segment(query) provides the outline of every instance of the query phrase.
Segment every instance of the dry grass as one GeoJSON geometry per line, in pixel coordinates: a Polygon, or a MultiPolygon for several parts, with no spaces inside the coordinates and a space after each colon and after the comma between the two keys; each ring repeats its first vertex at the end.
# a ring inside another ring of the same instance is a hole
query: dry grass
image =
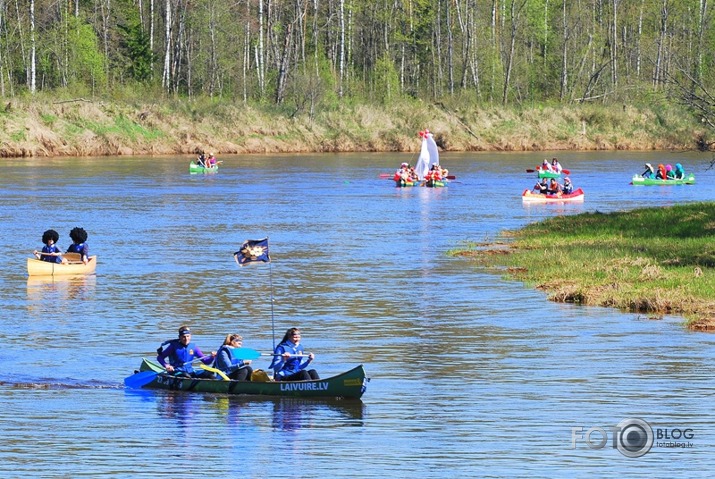
{"type": "Polygon", "coordinates": [[[418,131],[428,128],[434,133],[442,149],[453,151],[515,151],[625,149],[676,149],[693,147],[699,126],[674,106],[668,117],[672,123],[663,123],[662,116],[648,108],[593,105],[562,106],[536,106],[530,109],[509,107],[461,105],[451,106],[427,104],[407,99],[384,107],[374,105],[345,103],[335,110],[318,111],[312,119],[300,111],[226,103],[208,99],[174,100],[149,102],[138,99],[116,102],[80,98],[67,100],[39,96],[29,99],[11,99],[0,113],[0,156],[90,156],[136,154],[192,154],[202,150],[212,150],[216,153],[251,153],[385,151],[414,152],[419,148],[418,131]]]}

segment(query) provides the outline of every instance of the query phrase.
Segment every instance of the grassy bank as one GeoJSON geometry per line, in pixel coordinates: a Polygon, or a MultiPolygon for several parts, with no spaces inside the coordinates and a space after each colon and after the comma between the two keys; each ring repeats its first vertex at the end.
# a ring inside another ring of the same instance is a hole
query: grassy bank
{"type": "Polygon", "coordinates": [[[552,218],[543,222],[531,224],[519,231],[504,233],[512,239],[499,244],[474,244],[450,254],[472,258],[483,266],[505,271],[509,277],[546,291],[553,301],[612,307],[657,318],[665,314],[683,315],[691,329],[715,330],[715,244],[711,241],[715,228],[715,203],[699,203],[664,208],[644,209],[606,214],[594,213],[552,218]]]}
{"type": "Polygon", "coordinates": [[[441,149],[451,151],[650,150],[692,149],[709,134],[699,121],[678,106],[661,101],[642,102],[638,105],[562,104],[509,107],[475,104],[468,99],[452,98],[451,103],[427,104],[407,98],[387,105],[360,104],[344,101],[336,108],[313,113],[272,105],[247,105],[214,99],[145,99],[126,95],[120,100],[38,94],[34,96],[6,100],[0,110],[0,157],[47,156],[157,155],[190,154],[210,150],[220,154],[306,152],[384,151],[413,152],[419,148],[418,131],[429,128],[441,149]]]}

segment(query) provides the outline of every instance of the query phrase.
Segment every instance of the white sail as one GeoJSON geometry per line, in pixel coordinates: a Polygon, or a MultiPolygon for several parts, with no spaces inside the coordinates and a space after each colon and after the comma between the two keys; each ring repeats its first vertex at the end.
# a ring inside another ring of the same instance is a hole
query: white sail
{"type": "Polygon", "coordinates": [[[430,170],[433,165],[439,165],[439,155],[437,146],[432,134],[428,132],[427,137],[427,147],[429,154],[430,159],[429,166],[430,170]]]}
{"type": "Polygon", "coordinates": [[[424,180],[424,178],[429,170],[430,166],[430,155],[429,151],[427,138],[423,137],[422,141],[421,150],[417,163],[414,169],[420,181],[424,180]]]}
{"type": "Polygon", "coordinates": [[[435,164],[439,165],[439,155],[437,146],[432,134],[426,131],[422,141],[421,150],[418,161],[415,167],[415,171],[420,181],[424,180],[425,177],[432,167],[435,164]]]}

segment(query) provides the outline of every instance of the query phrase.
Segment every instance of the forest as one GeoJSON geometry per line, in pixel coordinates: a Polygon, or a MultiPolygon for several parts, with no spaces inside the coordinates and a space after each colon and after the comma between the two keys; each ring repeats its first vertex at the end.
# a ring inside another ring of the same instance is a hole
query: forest
{"type": "Polygon", "coordinates": [[[715,32],[713,2],[706,0],[157,0],[0,0],[0,95],[7,97],[44,90],[68,89],[102,96],[125,87],[162,92],[166,95],[218,97],[246,102],[288,103],[300,111],[334,104],[346,98],[382,103],[408,96],[426,101],[442,101],[456,97],[479,103],[518,104],[541,102],[619,102],[651,92],[711,89],[715,76],[715,32]]]}
{"type": "MultiPolygon", "coordinates": [[[[410,149],[403,135],[425,127],[430,118],[442,114],[444,129],[451,128],[454,147],[464,149],[513,149],[546,148],[539,125],[553,119],[558,134],[551,144],[559,148],[660,148],[692,144],[709,150],[714,123],[715,11],[711,0],[117,0],[0,0],[0,96],[6,99],[5,114],[27,111],[70,101],[107,102],[118,106],[139,103],[134,112],[113,113],[105,105],[100,115],[148,118],[148,103],[174,109],[162,112],[165,119],[175,111],[193,123],[205,120],[208,110],[218,104],[257,113],[263,126],[272,119],[308,119],[292,137],[304,135],[317,117],[323,130],[301,146],[242,145],[229,130],[206,132],[203,140],[223,134],[229,151],[391,149],[410,149]],[[362,104],[364,117],[382,115],[394,120],[392,138],[375,138],[369,131],[379,119],[365,119],[347,142],[342,123],[352,120],[362,104]],[[520,139],[520,123],[536,126],[520,139]],[[624,132],[624,125],[637,123],[638,131],[624,132]],[[333,111],[342,111],[343,118],[326,118],[333,111]],[[497,138],[505,130],[512,136],[505,140],[497,138]],[[488,135],[478,134],[477,127],[486,127],[488,135]],[[325,142],[324,134],[342,138],[325,142]]],[[[66,120],[67,108],[35,112],[36,121],[64,136],[89,127],[74,120],[58,132],[56,118],[66,120]]],[[[37,154],[37,148],[21,144],[28,136],[22,118],[15,118],[14,131],[6,135],[11,146],[0,153],[9,156],[37,154]]],[[[36,135],[49,154],[59,144],[45,132],[36,135]]],[[[240,125],[246,121],[227,113],[226,119],[240,125]]],[[[185,140],[181,152],[200,148],[185,140]]],[[[149,140],[129,147],[146,151],[149,140]]],[[[65,149],[71,154],[84,154],[75,146],[65,149]]],[[[290,124],[264,136],[291,129],[290,124]]],[[[242,136],[261,130],[254,126],[242,136]]],[[[162,133],[143,132],[145,138],[162,133]]]]}

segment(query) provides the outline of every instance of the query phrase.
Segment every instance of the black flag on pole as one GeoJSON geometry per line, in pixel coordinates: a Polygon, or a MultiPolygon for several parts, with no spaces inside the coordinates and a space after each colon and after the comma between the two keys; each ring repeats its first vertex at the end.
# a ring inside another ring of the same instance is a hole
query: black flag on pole
{"type": "Polygon", "coordinates": [[[246,240],[238,251],[234,253],[234,258],[239,266],[242,266],[256,262],[265,262],[270,263],[269,249],[268,244],[268,237],[260,240],[246,240]]]}

